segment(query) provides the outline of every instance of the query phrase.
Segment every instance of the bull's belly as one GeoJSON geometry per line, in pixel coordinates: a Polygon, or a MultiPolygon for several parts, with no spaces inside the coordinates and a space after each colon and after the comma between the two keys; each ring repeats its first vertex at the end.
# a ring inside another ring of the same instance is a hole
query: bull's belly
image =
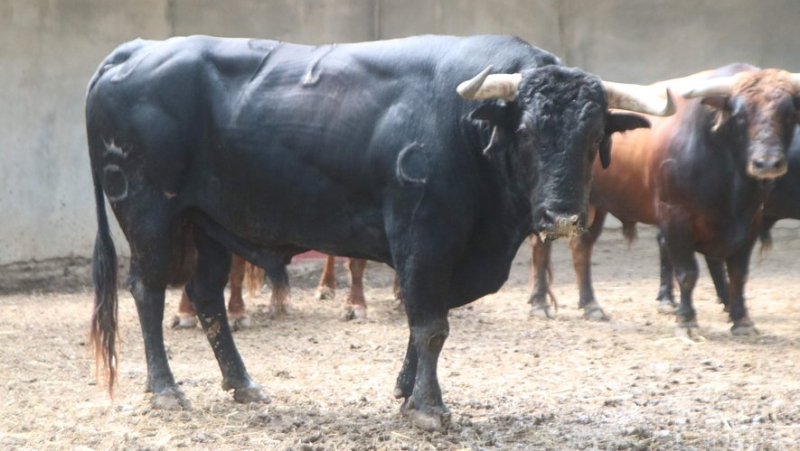
{"type": "Polygon", "coordinates": [[[381,207],[347,202],[339,208],[333,208],[323,200],[313,203],[304,202],[299,196],[293,196],[290,189],[286,191],[285,202],[244,203],[238,199],[229,199],[223,202],[201,202],[195,208],[233,234],[258,247],[269,248],[284,247],[288,245],[304,249],[311,249],[334,255],[355,257],[390,263],[390,254],[381,207]]]}
{"type": "Polygon", "coordinates": [[[750,221],[732,221],[724,226],[712,227],[697,220],[693,225],[693,230],[695,237],[695,250],[707,257],[717,259],[724,259],[741,250],[743,246],[749,245],[753,240],[757,231],[750,221]]]}

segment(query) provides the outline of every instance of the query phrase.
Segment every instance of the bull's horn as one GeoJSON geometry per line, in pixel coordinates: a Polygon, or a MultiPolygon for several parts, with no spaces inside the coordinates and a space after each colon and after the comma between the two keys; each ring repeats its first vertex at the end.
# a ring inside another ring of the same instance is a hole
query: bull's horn
{"type": "Polygon", "coordinates": [[[792,82],[795,88],[795,90],[796,94],[800,94],[800,73],[792,73],[791,76],[792,82]]]}
{"type": "Polygon", "coordinates": [[[683,86],[679,94],[684,98],[694,98],[716,96],[726,96],[730,95],[737,80],[738,80],[739,74],[731,76],[714,78],[703,80],[683,86]]]}
{"type": "Polygon", "coordinates": [[[614,108],[658,116],[668,116],[674,114],[676,110],[674,101],[668,88],[663,95],[658,94],[653,87],[631,84],[627,84],[604,81],[602,82],[606,92],[609,108],[614,108]]]}
{"type": "Polygon", "coordinates": [[[462,82],[457,88],[457,92],[464,98],[470,100],[493,99],[503,99],[509,101],[513,101],[516,97],[518,88],[521,81],[521,74],[491,74],[494,66],[490,65],[476,76],[469,80],[462,82]]]}

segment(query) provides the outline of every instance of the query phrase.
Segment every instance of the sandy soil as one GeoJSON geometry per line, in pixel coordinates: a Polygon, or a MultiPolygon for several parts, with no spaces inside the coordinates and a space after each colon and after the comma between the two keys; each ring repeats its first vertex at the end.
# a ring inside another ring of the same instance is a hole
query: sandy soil
{"type": "MultiPolygon", "coordinates": [[[[391,395],[408,336],[403,313],[396,310],[391,291],[392,271],[376,263],[367,269],[369,320],[339,321],[340,301],[314,301],[313,292],[322,262],[305,262],[292,266],[294,315],[279,321],[266,316],[266,295],[251,301],[254,328],[236,333],[236,341],[252,376],[263,385],[272,401],[268,404],[239,405],[221,388],[218,368],[201,330],[166,330],[173,372],[194,407],[189,411],[169,412],[152,410],[142,389],[146,376],[143,350],[133,300],[122,292],[120,311],[123,344],[120,387],[113,402],[93,381],[93,362],[86,353],[85,339],[92,300],[91,293],[0,296],[0,448],[191,449],[545,449],[797,449],[800,445],[800,310],[794,302],[800,288],[799,239],[777,236],[775,249],[761,262],[755,257],[748,288],[750,312],[762,335],[734,338],[705,273],[695,293],[703,337],[692,343],[673,336],[673,318],[656,313],[657,256],[651,232],[645,231],[630,251],[619,237],[606,233],[595,252],[596,292],[613,320],[605,323],[585,322],[576,308],[577,294],[565,244],[555,247],[556,294],[562,306],[557,321],[529,320],[527,306],[529,250],[523,245],[504,290],[451,313],[451,332],[440,361],[439,372],[446,402],[454,414],[451,429],[430,434],[410,427],[398,413],[399,403],[391,395]]],[[[168,314],[176,308],[180,292],[168,293],[168,314]]]]}

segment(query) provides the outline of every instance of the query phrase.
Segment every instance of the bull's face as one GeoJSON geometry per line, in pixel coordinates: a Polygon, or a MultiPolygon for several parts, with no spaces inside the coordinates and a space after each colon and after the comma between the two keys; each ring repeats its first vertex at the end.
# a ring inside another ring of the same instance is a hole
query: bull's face
{"type": "MultiPolygon", "coordinates": [[[[649,122],[641,116],[608,112],[609,106],[620,107],[619,93],[608,87],[597,77],[578,70],[554,65],[512,75],[511,84],[495,89],[505,101],[484,104],[472,114],[472,118],[487,121],[492,125],[492,137],[486,153],[502,151],[511,153],[515,183],[528,193],[532,207],[534,232],[546,240],[576,235],[585,231],[593,163],[599,152],[604,167],[610,163],[610,138],[613,133],[648,126],[649,122]]],[[[658,98],[664,113],[673,108],[665,98],[658,98]]],[[[648,108],[645,112],[656,113],[659,108],[648,108]]]]}
{"type": "Polygon", "coordinates": [[[748,174],[757,179],[771,179],[784,175],[788,169],[787,152],[791,143],[795,126],[800,120],[800,77],[781,70],[768,69],[757,71],[741,72],[733,76],[708,79],[686,89],[682,94],[686,98],[702,97],[702,103],[712,108],[716,115],[713,131],[739,159],[743,160],[748,174]]]}

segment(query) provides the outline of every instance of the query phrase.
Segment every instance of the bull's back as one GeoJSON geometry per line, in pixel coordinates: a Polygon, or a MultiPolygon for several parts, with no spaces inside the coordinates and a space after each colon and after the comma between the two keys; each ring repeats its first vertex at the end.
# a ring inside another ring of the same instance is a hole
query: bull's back
{"type": "MultiPolygon", "coordinates": [[[[659,202],[664,202],[663,197],[675,162],[672,157],[674,151],[684,144],[678,132],[681,124],[691,112],[687,108],[687,100],[673,95],[677,111],[675,115],[667,117],[646,116],[651,124],[650,128],[637,129],[613,136],[611,159],[612,163],[605,171],[598,162],[595,163],[592,193],[592,201],[598,206],[610,212],[624,222],[640,222],[648,224],[657,224],[660,220],[659,202]]],[[[708,77],[714,71],[703,71],[689,76],[653,83],[653,87],[668,88],[674,93],[686,85],[708,77]]]]}

